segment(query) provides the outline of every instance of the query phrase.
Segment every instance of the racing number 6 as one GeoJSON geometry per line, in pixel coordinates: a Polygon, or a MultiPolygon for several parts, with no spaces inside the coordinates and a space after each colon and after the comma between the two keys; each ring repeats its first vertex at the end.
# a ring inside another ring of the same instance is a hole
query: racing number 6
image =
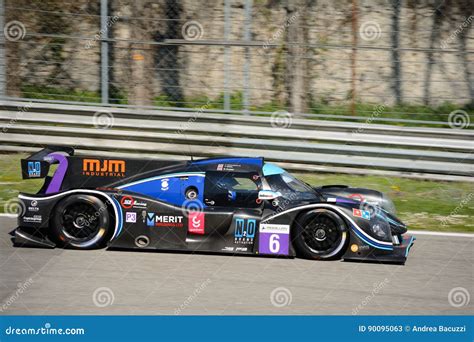
{"type": "Polygon", "coordinates": [[[280,238],[278,234],[273,234],[270,236],[269,243],[269,248],[272,253],[278,253],[280,249],[280,245],[279,238],[280,238]]]}

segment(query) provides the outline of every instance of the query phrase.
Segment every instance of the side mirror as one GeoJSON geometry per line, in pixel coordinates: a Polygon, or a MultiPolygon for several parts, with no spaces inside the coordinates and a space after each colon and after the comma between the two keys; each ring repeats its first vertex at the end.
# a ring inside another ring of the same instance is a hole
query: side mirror
{"type": "Polygon", "coordinates": [[[282,196],[283,195],[279,192],[274,191],[270,190],[262,190],[258,192],[258,199],[263,200],[272,200],[274,199],[282,196]]]}

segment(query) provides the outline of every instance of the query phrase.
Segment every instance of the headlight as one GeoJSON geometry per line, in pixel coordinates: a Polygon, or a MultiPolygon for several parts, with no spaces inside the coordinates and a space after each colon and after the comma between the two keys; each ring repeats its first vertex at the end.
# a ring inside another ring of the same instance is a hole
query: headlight
{"type": "Polygon", "coordinates": [[[376,220],[371,227],[372,230],[374,234],[378,237],[383,239],[387,239],[390,238],[390,226],[386,221],[382,220],[376,220]]]}

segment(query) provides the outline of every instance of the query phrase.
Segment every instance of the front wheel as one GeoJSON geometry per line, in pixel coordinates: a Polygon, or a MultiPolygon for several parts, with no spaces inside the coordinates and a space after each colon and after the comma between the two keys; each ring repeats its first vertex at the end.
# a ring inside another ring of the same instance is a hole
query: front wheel
{"type": "Polygon", "coordinates": [[[293,231],[293,240],[297,253],[304,258],[313,259],[323,259],[327,260],[338,259],[343,255],[347,248],[349,240],[349,234],[345,223],[342,218],[333,212],[325,209],[315,209],[302,214],[295,220],[293,231]]]}
{"type": "Polygon", "coordinates": [[[80,249],[91,249],[104,247],[110,232],[111,221],[109,215],[106,204],[99,198],[93,196],[81,194],[68,196],[59,202],[54,211],[52,223],[52,237],[60,247],[70,247],[80,249]]]}

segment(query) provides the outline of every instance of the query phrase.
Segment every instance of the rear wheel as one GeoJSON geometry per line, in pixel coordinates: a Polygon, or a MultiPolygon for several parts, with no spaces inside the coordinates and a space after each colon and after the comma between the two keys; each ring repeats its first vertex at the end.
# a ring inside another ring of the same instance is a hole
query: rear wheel
{"type": "Polygon", "coordinates": [[[54,211],[52,230],[53,234],[52,238],[62,247],[70,247],[80,249],[91,249],[104,247],[110,234],[111,222],[106,204],[101,199],[89,195],[80,194],[68,196],[59,202],[54,211]]]}
{"type": "Polygon", "coordinates": [[[345,223],[340,216],[331,211],[324,209],[316,209],[303,214],[295,221],[293,241],[298,254],[304,258],[313,259],[327,259],[325,260],[339,259],[346,251],[349,240],[349,234],[345,223]]]}

